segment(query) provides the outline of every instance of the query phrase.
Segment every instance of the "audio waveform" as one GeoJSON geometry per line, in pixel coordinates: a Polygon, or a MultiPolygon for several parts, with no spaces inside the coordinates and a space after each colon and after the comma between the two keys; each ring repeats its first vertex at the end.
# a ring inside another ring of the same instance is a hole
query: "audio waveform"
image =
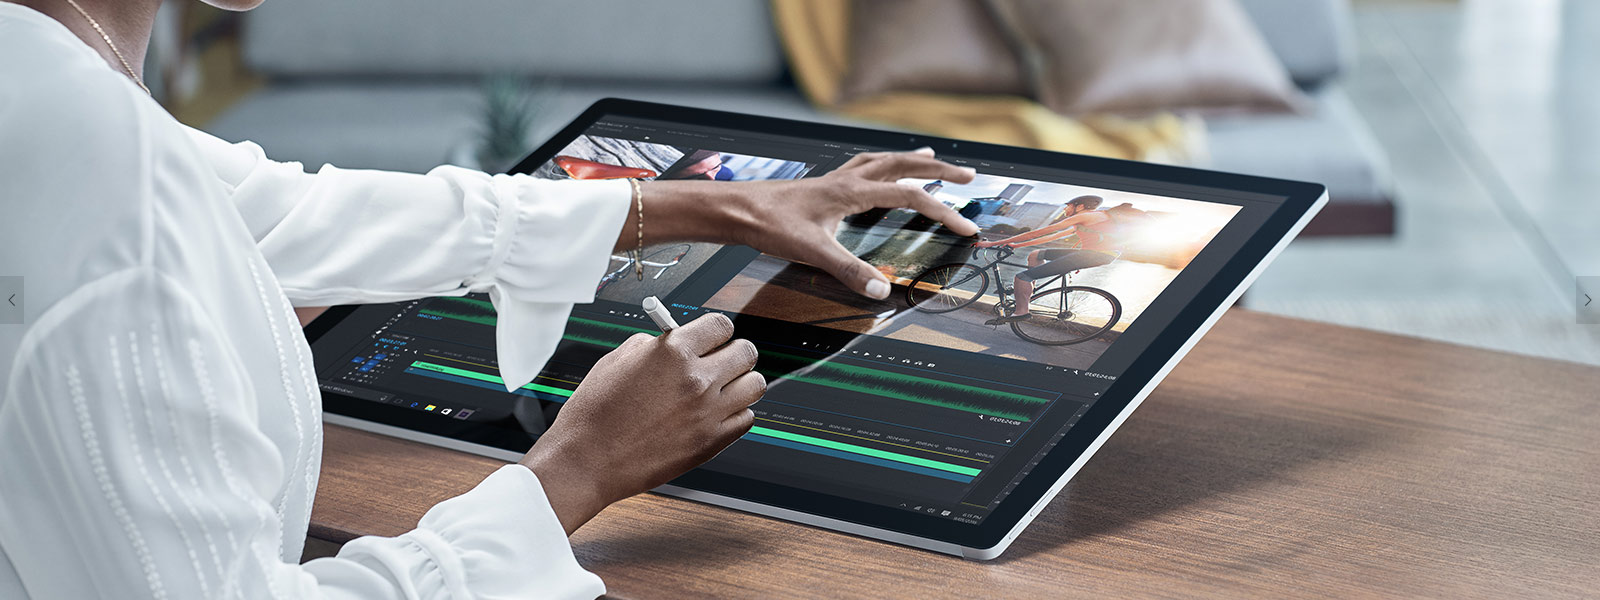
{"type": "Polygon", "coordinates": [[[1054,398],[1043,397],[849,364],[826,359],[820,360],[764,349],[758,370],[774,384],[786,380],[806,383],[927,405],[996,416],[1022,421],[1030,421],[1037,412],[1051,402],[1054,398]],[[775,363],[797,365],[791,368],[774,369],[775,363]]]}
{"type": "Polygon", "coordinates": [[[769,386],[785,381],[794,381],[926,405],[986,415],[996,416],[1014,420],[1028,422],[1033,418],[1031,412],[1022,412],[989,404],[980,404],[920,394],[911,391],[866,383],[848,381],[843,379],[762,372],[772,382],[769,386]]]}
{"type": "Polygon", "coordinates": [[[633,326],[613,323],[578,317],[569,317],[569,323],[576,323],[584,326],[604,329],[629,335],[636,333],[658,334],[659,330],[642,327],[633,326]]]}
{"type": "Polygon", "coordinates": [[[435,297],[428,300],[418,312],[423,314],[475,323],[493,327],[496,323],[496,312],[491,302],[469,297],[435,297]]]}
{"type": "MultiPolygon", "coordinates": [[[[616,348],[627,336],[637,333],[657,334],[656,330],[612,323],[578,317],[569,317],[569,326],[562,336],[565,340],[588,344],[605,348],[616,348]],[[617,334],[622,334],[620,339],[611,339],[617,334]]],[[[439,297],[431,299],[418,313],[490,326],[496,326],[497,315],[491,302],[469,297],[439,297]]]]}
{"type": "Polygon", "coordinates": [[[1024,404],[1048,404],[1054,398],[1043,397],[971,385],[868,367],[848,364],[829,359],[814,359],[780,352],[766,351],[763,356],[781,361],[801,364],[807,367],[838,372],[856,377],[890,382],[932,387],[958,393],[975,395],[1024,404]]]}
{"type": "MultiPolygon", "coordinates": [[[[1055,399],[884,370],[825,359],[821,360],[762,349],[757,369],[771,382],[791,381],[920,404],[1023,421],[1031,421],[1038,411],[1055,399]]],[[[572,316],[562,336],[564,340],[609,349],[617,347],[629,336],[635,333],[657,334],[657,330],[572,316]]],[[[468,297],[439,297],[430,300],[418,313],[492,326],[496,324],[495,308],[489,301],[468,297]]]]}

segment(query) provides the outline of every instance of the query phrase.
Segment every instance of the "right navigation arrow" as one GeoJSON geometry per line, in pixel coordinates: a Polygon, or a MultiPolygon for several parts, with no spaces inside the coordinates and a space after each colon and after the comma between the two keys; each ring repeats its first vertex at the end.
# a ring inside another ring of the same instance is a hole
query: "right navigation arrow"
{"type": "Polygon", "coordinates": [[[1585,294],[1586,301],[1584,305],[1584,306],[1588,306],[1592,302],[1592,298],[1587,294],[1585,294]]]}

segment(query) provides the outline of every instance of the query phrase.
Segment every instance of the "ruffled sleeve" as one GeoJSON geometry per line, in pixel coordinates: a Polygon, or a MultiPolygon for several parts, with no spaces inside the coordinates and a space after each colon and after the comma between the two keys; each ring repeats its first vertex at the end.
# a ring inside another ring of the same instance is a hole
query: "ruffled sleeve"
{"type": "Polygon", "coordinates": [[[415,530],[394,538],[364,537],[347,543],[335,558],[312,560],[304,566],[322,585],[355,589],[393,586],[404,591],[404,597],[499,598],[526,598],[532,593],[549,598],[593,598],[605,593],[600,578],[580,567],[571,553],[562,527],[550,508],[537,478],[528,468],[509,464],[489,476],[472,491],[434,506],[421,520],[415,530]],[[350,569],[352,563],[372,568],[350,569]]]}
{"type": "Polygon", "coordinates": [[[493,175],[447,165],[424,175],[324,167],[314,174],[305,173],[299,163],[271,162],[253,142],[232,144],[191,128],[190,137],[212,163],[291,302],[297,306],[400,301],[422,297],[488,292],[498,311],[497,350],[502,377],[510,390],[531,381],[552,353],[573,304],[590,302],[630,208],[631,190],[626,181],[544,181],[524,175],[493,175]]]}

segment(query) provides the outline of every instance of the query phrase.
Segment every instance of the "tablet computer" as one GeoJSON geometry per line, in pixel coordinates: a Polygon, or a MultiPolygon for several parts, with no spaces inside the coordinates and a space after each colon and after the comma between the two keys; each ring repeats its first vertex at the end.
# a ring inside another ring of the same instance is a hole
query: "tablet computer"
{"type": "Polygon", "coordinates": [[[590,303],[574,307],[557,352],[536,380],[511,394],[504,389],[495,363],[493,305],[478,295],[334,308],[308,327],[328,421],[515,461],[540,436],[596,360],[634,332],[656,332],[639,305],[646,296],[660,297],[683,323],[711,310],[732,316],[738,336],[755,342],[770,389],[755,406],[755,428],[714,459],[668,484],[658,492],[979,560],[998,556],[1326,201],[1321,185],[607,98],[595,104],[512,171],[548,179],[685,178],[731,181],[816,177],[862,152],[933,147],[941,159],[979,171],[971,184],[906,179],[980,224],[983,238],[1016,244],[984,248],[909,210],[881,210],[848,217],[838,228],[837,240],[882,271],[896,285],[885,301],[861,298],[819,270],[740,247],[698,243],[662,244],[641,253],[645,279],[636,279],[634,257],[616,255],[590,303]],[[1028,236],[1065,218],[1089,213],[1085,226],[1028,236]]]}

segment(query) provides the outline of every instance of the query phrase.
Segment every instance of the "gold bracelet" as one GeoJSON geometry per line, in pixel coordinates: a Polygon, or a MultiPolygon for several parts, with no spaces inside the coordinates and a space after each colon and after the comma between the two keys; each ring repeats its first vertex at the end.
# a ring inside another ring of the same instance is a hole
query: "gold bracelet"
{"type": "Polygon", "coordinates": [[[637,214],[637,225],[636,229],[637,239],[637,248],[633,251],[636,276],[639,281],[644,281],[644,271],[642,261],[644,246],[644,238],[643,234],[644,222],[643,199],[642,187],[638,179],[630,178],[629,181],[631,185],[633,198],[637,214]]]}

